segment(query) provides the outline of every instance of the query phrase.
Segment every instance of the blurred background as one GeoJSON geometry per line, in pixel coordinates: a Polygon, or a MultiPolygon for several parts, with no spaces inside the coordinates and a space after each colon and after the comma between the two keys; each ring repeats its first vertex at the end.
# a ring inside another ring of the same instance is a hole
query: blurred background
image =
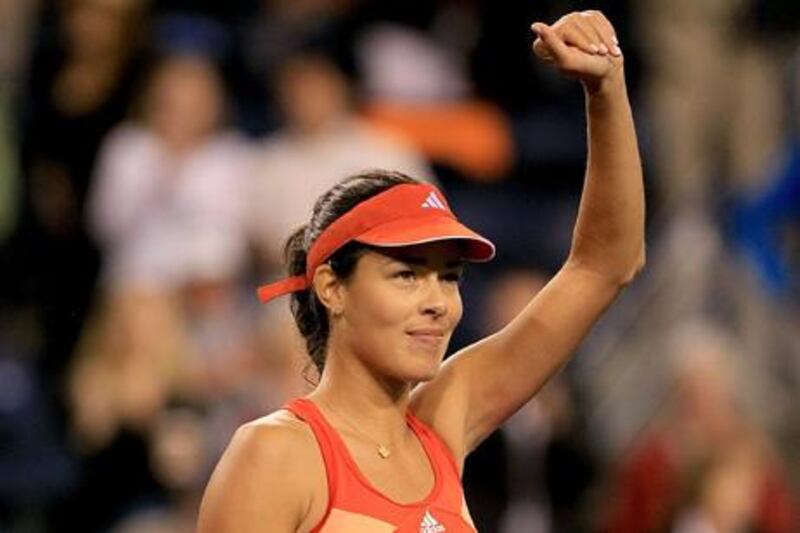
{"type": "Polygon", "coordinates": [[[393,168],[439,184],[462,219],[499,245],[494,263],[470,269],[464,282],[465,316],[450,351],[503,327],[566,258],[585,165],[585,122],[581,87],[532,58],[530,22],[554,20],[573,9],[602,9],[617,27],[644,159],[648,200],[648,267],[604,318],[564,371],[469,458],[463,483],[480,532],[800,532],[800,158],[800,4],[795,0],[511,0],[0,0],[0,532],[190,532],[206,479],[235,428],[310,390],[315,379],[283,302],[259,307],[253,288],[280,275],[282,239],[307,218],[314,198],[343,176],[368,168],[393,168]]]}

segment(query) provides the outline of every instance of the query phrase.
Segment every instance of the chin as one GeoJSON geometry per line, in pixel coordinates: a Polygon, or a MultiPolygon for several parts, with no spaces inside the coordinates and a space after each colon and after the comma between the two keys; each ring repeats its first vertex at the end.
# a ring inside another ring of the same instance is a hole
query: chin
{"type": "Polygon", "coordinates": [[[438,375],[439,371],[439,364],[435,368],[431,369],[427,369],[424,371],[417,372],[409,381],[416,383],[421,383],[430,381],[434,379],[438,375]]]}
{"type": "Polygon", "coordinates": [[[427,357],[412,356],[408,359],[412,362],[404,369],[407,376],[406,381],[415,382],[426,382],[432,380],[438,375],[443,359],[443,354],[436,357],[425,356],[427,357]]]}

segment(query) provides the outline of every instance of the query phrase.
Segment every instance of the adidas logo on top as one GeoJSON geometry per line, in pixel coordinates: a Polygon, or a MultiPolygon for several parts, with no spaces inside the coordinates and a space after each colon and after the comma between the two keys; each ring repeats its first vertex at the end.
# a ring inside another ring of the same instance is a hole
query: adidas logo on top
{"type": "Polygon", "coordinates": [[[422,208],[430,208],[446,210],[447,209],[445,205],[438,197],[435,192],[430,192],[426,199],[421,205],[422,208]]]}
{"type": "Polygon", "coordinates": [[[430,511],[426,511],[426,512],[420,524],[420,533],[440,533],[446,531],[445,527],[440,524],[431,514],[430,511]]]}

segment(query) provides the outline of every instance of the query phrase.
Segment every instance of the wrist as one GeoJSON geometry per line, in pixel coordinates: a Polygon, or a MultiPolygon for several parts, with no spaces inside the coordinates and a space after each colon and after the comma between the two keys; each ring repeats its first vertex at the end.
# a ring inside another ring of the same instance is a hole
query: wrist
{"type": "Polygon", "coordinates": [[[625,78],[623,65],[620,61],[619,65],[614,66],[613,69],[601,78],[590,80],[582,80],[582,84],[586,93],[587,97],[607,96],[615,93],[621,90],[625,90],[625,78]]]}

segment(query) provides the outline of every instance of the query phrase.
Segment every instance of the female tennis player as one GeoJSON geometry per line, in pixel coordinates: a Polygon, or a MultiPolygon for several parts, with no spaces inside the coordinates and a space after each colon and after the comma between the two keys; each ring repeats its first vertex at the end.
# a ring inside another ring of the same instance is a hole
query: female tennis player
{"type": "Polygon", "coordinates": [[[372,173],[348,178],[318,199],[310,222],[289,238],[286,249],[290,277],[259,289],[262,302],[291,292],[293,314],[321,376],[315,391],[238,430],[211,478],[201,505],[199,528],[200,533],[312,532],[474,532],[459,481],[466,455],[531,397],[559,370],[597,319],[644,265],[644,206],[641,167],[624,77],[623,58],[612,26],[599,11],[571,13],[552,25],[533,24],[535,55],[583,82],[590,136],[586,178],[569,258],[550,282],[506,328],[442,361],[450,338],[462,314],[458,283],[464,261],[488,261],[494,254],[494,245],[458,222],[439,190],[396,173],[372,173]]]}

